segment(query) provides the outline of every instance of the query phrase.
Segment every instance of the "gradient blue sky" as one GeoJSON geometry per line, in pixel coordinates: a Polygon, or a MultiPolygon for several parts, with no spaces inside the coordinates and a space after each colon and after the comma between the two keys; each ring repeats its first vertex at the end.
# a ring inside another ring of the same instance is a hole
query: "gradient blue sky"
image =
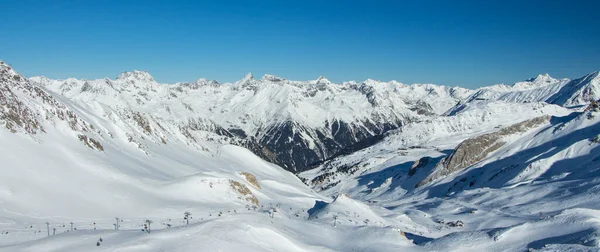
{"type": "Polygon", "coordinates": [[[0,0],[0,58],[27,76],[44,75],[53,78],[114,78],[121,72],[135,69],[147,70],[160,82],[192,81],[200,77],[234,82],[250,71],[257,77],[269,73],[296,80],[315,79],[322,74],[333,81],[374,79],[383,80],[396,80],[406,83],[432,83],[473,88],[498,83],[512,83],[546,72],[555,77],[575,78],[600,69],[600,1],[378,1],[227,1],[56,1],[0,0]]]}

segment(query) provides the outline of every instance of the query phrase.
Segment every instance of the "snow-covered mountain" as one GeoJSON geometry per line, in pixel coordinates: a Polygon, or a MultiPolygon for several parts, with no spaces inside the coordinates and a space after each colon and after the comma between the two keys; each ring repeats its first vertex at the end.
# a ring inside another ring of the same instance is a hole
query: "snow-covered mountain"
{"type": "MultiPolygon", "coordinates": [[[[249,148],[256,154],[295,172],[303,171],[340,154],[351,152],[378,141],[387,132],[410,122],[425,120],[445,113],[451,115],[471,101],[484,99],[514,102],[546,102],[566,106],[579,105],[600,97],[595,90],[598,85],[598,74],[594,73],[575,81],[555,79],[545,75],[509,86],[500,85],[473,90],[425,84],[404,85],[395,81],[387,82],[368,80],[360,83],[350,82],[335,84],[323,77],[310,81],[292,81],[272,75],[266,75],[256,81],[251,73],[235,83],[220,84],[216,81],[200,79],[192,83],[158,84],[149,73],[142,71],[122,72],[116,79],[84,80],[71,79],[61,80],[51,80],[44,77],[32,77],[31,81],[67,98],[81,106],[107,118],[111,116],[130,117],[148,124],[148,130],[155,129],[154,139],[162,141],[165,135],[177,135],[190,136],[190,131],[205,131],[215,133],[226,141],[249,148]],[[168,129],[161,125],[174,126],[168,129]]],[[[192,136],[181,141],[195,141],[192,136]]]]}
{"type": "Polygon", "coordinates": [[[569,108],[547,103],[522,103],[480,99],[464,103],[462,108],[450,116],[412,123],[392,132],[381,142],[351,154],[333,159],[312,170],[300,174],[304,181],[323,194],[332,196],[344,194],[374,206],[389,209],[414,221],[409,238],[426,250],[445,251],[481,250],[486,251],[521,251],[525,250],[558,251],[597,251],[600,244],[600,220],[597,216],[600,204],[597,190],[600,186],[599,118],[600,110],[596,102],[584,107],[569,108]]]}
{"type": "Polygon", "coordinates": [[[565,79],[558,80],[551,77],[547,74],[541,75],[523,82],[518,82],[511,86],[501,84],[478,89],[473,94],[450,110],[445,113],[450,116],[461,109],[465,103],[467,103],[478,100],[493,100],[517,103],[544,102],[569,107],[587,104],[600,98],[600,81],[599,72],[593,72],[581,78],[573,80],[565,79]]]}
{"type": "MultiPolygon", "coordinates": [[[[97,250],[162,251],[168,250],[191,251],[215,249],[256,251],[273,250],[282,251],[376,249],[393,251],[414,246],[395,229],[379,222],[366,225],[346,224],[334,227],[326,220],[308,220],[307,210],[313,208],[316,202],[328,202],[328,198],[315,193],[293,174],[274,164],[264,161],[247,149],[229,144],[234,138],[222,132],[207,119],[191,119],[173,122],[157,119],[166,110],[140,111],[123,108],[130,101],[119,96],[118,89],[139,89],[149,93],[158,86],[145,72],[123,73],[118,80],[103,83],[84,82],[78,99],[56,93],[27,79],[2,61],[0,70],[0,183],[0,251],[82,251],[97,250]],[[120,101],[113,108],[105,105],[102,101],[120,101]],[[365,236],[372,237],[367,242],[353,238],[365,236]],[[315,234],[313,230],[327,231],[327,236],[315,234]],[[184,219],[184,212],[191,212],[190,219],[184,219]]],[[[67,95],[68,86],[76,87],[77,81],[69,80],[61,84],[67,95]]]]}
{"type": "Polygon", "coordinates": [[[322,76],[313,81],[292,81],[271,75],[266,75],[256,81],[251,73],[235,83],[220,84],[216,81],[200,79],[192,83],[180,83],[169,85],[156,83],[149,73],[141,71],[123,72],[116,79],[84,80],[71,79],[63,80],[52,80],[42,77],[32,77],[31,81],[74,102],[79,106],[107,120],[118,118],[131,118],[136,121],[131,127],[146,125],[145,135],[158,142],[165,138],[178,137],[179,141],[190,142],[196,141],[189,133],[193,131],[207,131],[218,135],[226,141],[248,147],[261,157],[274,162],[291,171],[303,171],[320,162],[347,150],[362,142],[373,142],[381,137],[387,131],[398,128],[408,122],[441,114],[472,92],[465,89],[431,85],[406,85],[396,82],[381,82],[370,80],[361,83],[351,82],[335,85],[322,76]]]}
{"type": "Polygon", "coordinates": [[[257,80],[250,74],[232,84],[203,79],[189,83],[161,84],[145,71],[122,72],[116,79],[82,80],[75,79],[53,80],[43,77],[26,78],[0,60],[0,251],[87,251],[94,249],[109,251],[192,251],[213,249],[271,251],[447,251],[597,250],[600,242],[599,156],[600,109],[597,103],[599,80],[598,71],[575,80],[555,79],[546,74],[512,85],[498,85],[472,90],[428,84],[407,85],[397,82],[364,81],[335,84],[323,77],[308,81],[294,81],[268,74],[257,80]],[[193,218],[183,219],[185,210],[193,218]]]}

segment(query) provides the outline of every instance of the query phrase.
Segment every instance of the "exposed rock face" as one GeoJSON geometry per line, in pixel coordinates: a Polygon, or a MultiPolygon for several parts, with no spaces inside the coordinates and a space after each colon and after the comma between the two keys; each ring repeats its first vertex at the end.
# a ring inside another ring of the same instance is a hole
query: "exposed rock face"
{"type": "Polygon", "coordinates": [[[103,147],[96,139],[86,136],[99,134],[93,125],[79,117],[75,112],[55,98],[38,85],[31,82],[26,78],[18,73],[4,62],[0,61],[0,124],[13,133],[21,133],[33,136],[40,133],[45,133],[45,128],[62,124],[76,132],[83,144],[93,149],[102,151],[103,147]]]}
{"type": "Polygon", "coordinates": [[[240,174],[244,176],[246,180],[247,181],[254,186],[259,189],[261,189],[262,188],[258,182],[255,176],[252,174],[248,172],[240,172],[240,174]]]}
{"type": "Polygon", "coordinates": [[[79,117],[70,109],[65,106],[37,85],[33,84],[26,78],[15,71],[5,63],[0,60],[0,122],[9,130],[14,133],[19,132],[23,132],[32,135],[37,133],[44,132],[43,121],[50,121],[55,125],[57,119],[65,122],[72,130],[80,132],[93,132],[93,126],[79,117]]]}
{"type": "Polygon", "coordinates": [[[517,134],[525,132],[530,129],[537,127],[548,122],[549,122],[550,116],[541,116],[506,127],[496,132],[486,134],[466,140],[459,144],[450,155],[438,163],[431,174],[427,176],[424,180],[418,183],[415,187],[419,187],[433,181],[450,174],[468,167],[484,159],[487,155],[503,146],[506,143],[502,141],[502,138],[513,134],[517,134]]]}
{"type": "Polygon", "coordinates": [[[132,72],[124,72],[120,74],[117,78],[119,80],[137,81],[146,82],[155,82],[154,78],[147,72],[145,71],[141,71],[135,70],[132,72]]]}
{"type": "Polygon", "coordinates": [[[419,169],[424,167],[428,165],[432,160],[432,158],[430,157],[424,157],[414,162],[414,163],[411,167],[408,173],[408,176],[411,176],[415,174],[419,169]]]}
{"type": "Polygon", "coordinates": [[[21,101],[18,96],[13,90],[23,88],[22,82],[27,80],[25,78],[18,74],[9,66],[0,60],[0,122],[9,130],[14,133],[21,131],[31,134],[35,134],[39,131],[43,131],[43,128],[37,118],[39,116],[36,111],[32,110],[21,101]]]}
{"type": "Polygon", "coordinates": [[[246,185],[234,180],[229,180],[230,184],[230,186],[234,191],[240,195],[238,198],[249,202],[256,206],[259,206],[259,202],[255,195],[252,192],[246,185]]]}
{"type": "Polygon", "coordinates": [[[102,145],[96,140],[92,138],[90,138],[85,135],[79,135],[78,137],[80,141],[81,141],[88,147],[92,149],[100,151],[104,151],[104,149],[102,145]]]}

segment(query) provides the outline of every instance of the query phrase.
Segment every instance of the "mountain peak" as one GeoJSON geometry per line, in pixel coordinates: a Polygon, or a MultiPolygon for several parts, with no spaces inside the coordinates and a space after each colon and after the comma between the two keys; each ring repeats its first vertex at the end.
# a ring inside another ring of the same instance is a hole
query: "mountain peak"
{"type": "Polygon", "coordinates": [[[369,78],[366,80],[362,82],[369,85],[376,85],[381,83],[381,81],[376,80],[369,78]]]}
{"type": "Polygon", "coordinates": [[[9,77],[12,78],[17,78],[18,75],[20,79],[20,74],[15,71],[11,66],[4,62],[5,61],[0,60],[0,77],[3,76],[9,77]]]}
{"type": "Polygon", "coordinates": [[[9,72],[7,71],[11,71],[15,72],[14,71],[8,64],[1,60],[0,61],[0,70],[6,71],[9,72]]]}
{"type": "Polygon", "coordinates": [[[155,82],[154,78],[146,71],[141,71],[135,70],[131,72],[124,72],[120,74],[117,78],[117,80],[131,80],[145,82],[155,82]]]}
{"type": "Polygon", "coordinates": [[[248,85],[257,84],[254,81],[254,77],[252,73],[248,73],[240,80],[236,82],[236,85],[240,85],[240,86],[244,87],[248,85]]]}
{"type": "Polygon", "coordinates": [[[262,81],[279,82],[285,79],[282,78],[274,75],[269,74],[265,74],[261,79],[261,81],[262,81]]]}
{"type": "Polygon", "coordinates": [[[534,77],[533,82],[537,83],[546,82],[548,83],[551,82],[556,79],[551,77],[548,73],[544,74],[539,74],[535,79],[534,77]]]}
{"type": "Polygon", "coordinates": [[[323,76],[319,76],[319,77],[315,82],[315,84],[331,84],[331,81],[330,81],[326,78],[323,76]]]}
{"type": "Polygon", "coordinates": [[[528,89],[540,87],[552,84],[559,82],[559,80],[552,77],[547,73],[545,74],[540,74],[533,78],[528,79],[522,82],[518,82],[513,85],[513,87],[524,89],[528,89]]]}
{"type": "Polygon", "coordinates": [[[243,80],[254,80],[254,77],[252,73],[251,72],[247,73],[244,77],[243,80]]]}
{"type": "Polygon", "coordinates": [[[200,85],[215,85],[219,84],[219,82],[215,80],[209,80],[205,78],[201,78],[197,79],[194,83],[200,85]]]}
{"type": "Polygon", "coordinates": [[[31,77],[28,79],[34,82],[37,83],[44,85],[51,83],[52,80],[48,78],[45,76],[32,76],[34,77],[31,77]]]}

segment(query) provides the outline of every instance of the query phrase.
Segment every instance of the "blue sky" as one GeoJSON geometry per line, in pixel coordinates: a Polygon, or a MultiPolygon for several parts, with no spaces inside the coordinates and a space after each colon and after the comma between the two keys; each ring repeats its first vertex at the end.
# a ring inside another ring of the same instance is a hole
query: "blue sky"
{"type": "Polygon", "coordinates": [[[266,73],[297,80],[315,79],[322,74],[333,81],[374,79],[383,80],[396,80],[406,83],[432,83],[473,88],[498,83],[512,83],[547,72],[553,76],[575,78],[600,69],[600,36],[599,1],[426,1],[284,1],[93,1],[58,1],[0,0],[0,58],[27,76],[44,75],[53,78],[115,78],[121,71],[147,70],[160,82],[192,81],[201,77],[233,82],[251,71],[257,78],[266,73]]]}

